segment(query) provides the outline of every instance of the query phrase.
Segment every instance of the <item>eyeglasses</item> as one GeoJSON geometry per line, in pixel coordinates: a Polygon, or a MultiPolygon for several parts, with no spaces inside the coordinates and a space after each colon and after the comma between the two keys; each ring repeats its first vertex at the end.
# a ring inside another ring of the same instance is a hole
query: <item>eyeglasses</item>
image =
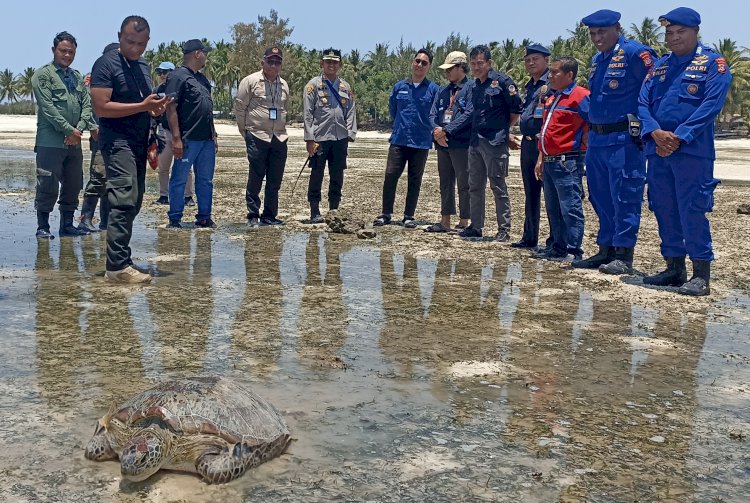
{"type": "Polygon", "coordinates": [[[270,66],[281,66],[282,64],[282,60],[276,59],[266,59],[265,62],[267,64],[270,66]]]}
{"type": "Polygon", "coordinates": [[[414,61],[414,63],[420,66],[424,66],[425,67],[429,65],[431,63],[427,60],[419,59],[420,58],[415,58],[414,61]]]}

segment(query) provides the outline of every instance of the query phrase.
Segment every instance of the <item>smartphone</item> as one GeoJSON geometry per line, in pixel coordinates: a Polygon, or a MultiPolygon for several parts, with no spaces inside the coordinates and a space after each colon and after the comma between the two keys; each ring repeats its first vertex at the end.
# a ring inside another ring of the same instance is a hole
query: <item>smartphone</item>
{"type": "Polygon", "coordinates": [[[163,98],[166,96],[168,96],[174,99],[176,98],[176,92],[171,92],[173,93],[156,93],[159,98],[163,98]]]}

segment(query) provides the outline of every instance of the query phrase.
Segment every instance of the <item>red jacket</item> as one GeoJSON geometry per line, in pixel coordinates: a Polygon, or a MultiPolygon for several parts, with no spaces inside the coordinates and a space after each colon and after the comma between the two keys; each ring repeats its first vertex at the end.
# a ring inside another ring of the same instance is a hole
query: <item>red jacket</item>
{"type": "Polygon", "coordinates": [[[574,151],[585,151],[588,132],[588,116],[590,101],[590,91],[573,83],[562,91],[557,91],[546,99],[542,123],[542,127],[539,137],[539,150],[545,155],[559,155],[574,151]]]}

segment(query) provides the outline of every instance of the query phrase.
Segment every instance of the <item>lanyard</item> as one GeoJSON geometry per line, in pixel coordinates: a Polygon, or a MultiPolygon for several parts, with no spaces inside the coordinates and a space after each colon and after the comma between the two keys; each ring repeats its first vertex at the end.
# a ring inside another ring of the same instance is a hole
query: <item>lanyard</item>
{"type": "Polygon", "coordinates": [[[118,54],[127,67],[129,72],[135,83],[141,98],[142,99],[146,99],[140,83],[127,59],[119,51],[118,54]]]}
{"type": "Polygon", "coordinates": [[[344,108],[342,104],[340,96],[338,92],[330,81],[324,78],[323,80],[324,80],[334,98],[335,98],[339,105],[342,109],[343,110],[344,108]]]}
{"type": "Polygon", "coordinates": [[[276,108],[276,102],[277,94],[279,91],[279,77],[277,76],[273,83],[268,83],[271,96],[271,108],[276,108]]]}

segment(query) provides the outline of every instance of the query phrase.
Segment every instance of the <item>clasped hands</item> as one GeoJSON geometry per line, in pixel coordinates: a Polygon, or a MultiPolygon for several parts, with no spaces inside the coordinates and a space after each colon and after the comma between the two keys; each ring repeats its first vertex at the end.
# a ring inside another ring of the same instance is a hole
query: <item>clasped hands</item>
{"type": "Polygon", "coordinates": [[[672,132],[658,129],[652,132],[651,135],[656,143],[656,153],[663,158],[669,156],[679,149],[681,141],[680,137],[679,137],[672,132]]]}
{"type": "Polygon", "coordinates": [[[433,135],[435,140],[437,144],[443,147],[448,147],[446,131],[441,127],[436,127],[433,131],[433,135]]]}

